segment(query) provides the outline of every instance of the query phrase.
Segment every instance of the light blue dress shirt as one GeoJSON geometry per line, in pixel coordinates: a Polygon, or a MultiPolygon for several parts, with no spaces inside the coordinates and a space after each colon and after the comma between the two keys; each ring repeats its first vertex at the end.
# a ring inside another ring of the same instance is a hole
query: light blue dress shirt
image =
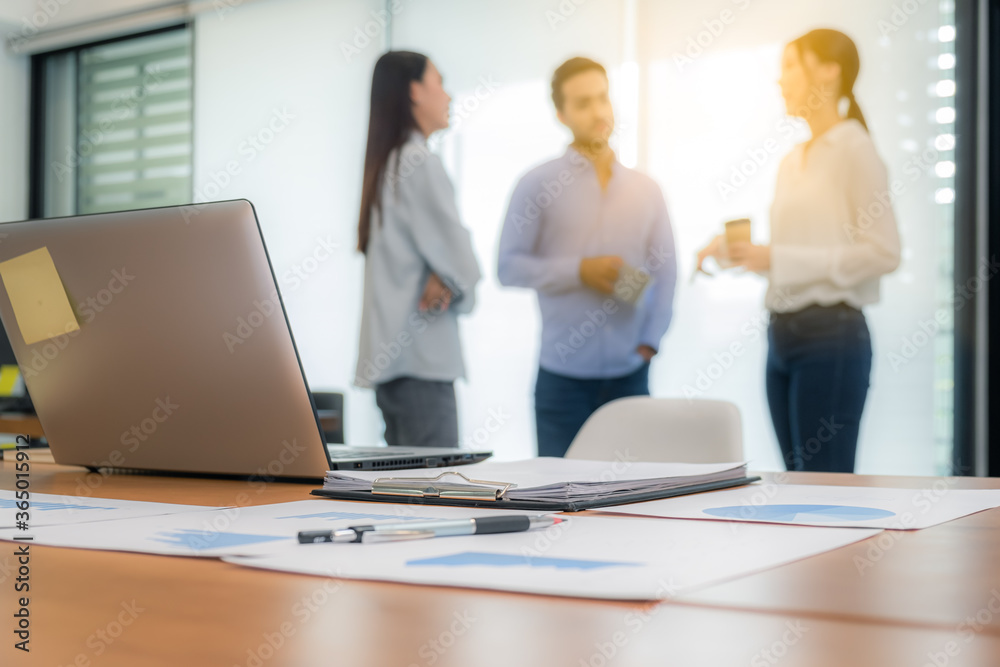
{"type": "Polygon", "coordinates": [[[676,265],[673,235],[664,198],[654,180],[615,161],[607,188],[602,190],[594,165],[571,146],[563,156],[531,170],[519,182],[512,195],[499,244],[498,276],[502,285],[535,289],[542,318],[541,367],[547,371],[575,378],[588,379],[621,377],[633,373],[645,362],[636,350],[642,344],[658,349],[672,319],[672,304],[676,281],[676,265]],[[614,295],[605,295],[583,285],[578,272],[582,258],[619,255],[625,263],[649,275],[652,280],[634,306],[628,297],[640,288],[637,280],[618,285],[614,295]]]}

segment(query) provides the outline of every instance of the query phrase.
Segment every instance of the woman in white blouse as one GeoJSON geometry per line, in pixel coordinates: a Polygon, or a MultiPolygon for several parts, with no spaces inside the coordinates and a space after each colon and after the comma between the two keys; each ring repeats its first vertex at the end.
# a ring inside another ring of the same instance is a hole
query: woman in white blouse
{"type": "Polygon", "coordinates": [[[724,258],[736,266],[766,275],[770,279],[765,302],[771,314],[766,375],[767,394],[772,420],[785,462],[789,470],[853,472],[860,421],[868,390],[872,357],[871,341],[862,307],[879,301],[880,277],[897,269],[900,258],[900,243],[891,201],[895,195],[888,182],[886,167],[876,152],[853,89],[860,67],[858,51],[852,39],[835,30],[815,30],[790,43],[784,51],[780,86],[789,114],[806,120],[811,129],[812,139],[795,147],[780,165],[771,213],[771,245],[737,244],[726,247],[722,236],[715,239],[698,255],[698,268],[706,257],[724,258]],[[840,108],[845,99],[848,106],[847,117],[841,117],[840,108]]]}

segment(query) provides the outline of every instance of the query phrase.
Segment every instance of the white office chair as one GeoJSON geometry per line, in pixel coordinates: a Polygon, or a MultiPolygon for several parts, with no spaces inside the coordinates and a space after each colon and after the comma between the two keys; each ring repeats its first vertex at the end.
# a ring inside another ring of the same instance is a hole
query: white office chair
{"type": "Polygon", "coordinates": [[[629,460],[652,462],[717,463],[743,461],[742,429],[739,410],[734,404],[722,401],[630,397],[609,402],[591,415],[575,438],[566,454],[566,458],[594,460],[629,460]]]}

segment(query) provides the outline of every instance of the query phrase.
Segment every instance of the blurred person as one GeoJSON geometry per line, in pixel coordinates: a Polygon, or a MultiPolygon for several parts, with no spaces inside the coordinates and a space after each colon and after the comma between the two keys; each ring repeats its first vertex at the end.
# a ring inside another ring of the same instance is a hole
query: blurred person
{"type": "Polygon", "coordinates": [[[458,428],[454,381],[465,376],[457,315],[471,312],[475,302],[474,287],[481,277],[468,230],[462,225],[456,206],[454,190],[439,158],[428,150],[426,140],[433,133],[448,127],[450,97],[442,87],[442,77],[432,61],[420,53],[399,51],[382,54],[374,69],[358,231],[358,248],[365,256],[364,290],[359,351],[355,385],[373,388],[385,423],[385,440],[389,445],[458,447],[458,428]]]}
{"type": "Polygon", "coordinates": [[[615,127],[606,69],[587,58],[572,58],[559,67],[552,78],[552,98],[559,121],[571,131],[574,139],[562,156],[532,169],[519,181],[512,194],[499,243],[498,276],[502,285],[529,288],[536,292],[542,319],[542,338],[535,394],[535,411],[539,456],[563,456],[586,419],[605,403],[623,397],[649,394],[648,369],[670,324],[676,276],[673,235],[664,198],[654,180],[619,163],[608,142],[615,127]]]}
{"type": "Polygon", "coordinates": [[[856,44],[846,35],[833,29],[815,30],[791,42],[784,51],[779,84],[789,114],[805,119],[811,129],[811,139],[795,147],[781,162],[770,218],[770,245],[740,243],[727,246],[721,235],[699,252],[697,267],[709,256],[769,277],[766,306],[770,312],[766,388],[771,417],[785,463],[789,470],[853,472],[861,418],[869,386],[873,347],[862,307],[879,302],[881,277],[894,271],[900,263],[900,244],[886,167],[877,153],[853,90],[861,64],[856,44]],[[846,106],[846,117],[841,116],[841,106],[846,106]]]}

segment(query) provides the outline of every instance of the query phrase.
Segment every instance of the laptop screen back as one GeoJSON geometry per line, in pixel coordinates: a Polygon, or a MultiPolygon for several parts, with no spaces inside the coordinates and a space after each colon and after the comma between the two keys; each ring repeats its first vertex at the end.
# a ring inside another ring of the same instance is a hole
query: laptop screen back
{"type": "Polygon", "coordinates": [[[24,337],[31,322],[17,322],[35,311],[16,313],[9,291],[18,286],[6,274],[0,296],[0,315],[57,463],[201,473],[321,478],[330,464],[252,205],[239,201],[10,223],[1,226],[0,263],[46,247],[80,328],[29,344],[24,337]]]}

